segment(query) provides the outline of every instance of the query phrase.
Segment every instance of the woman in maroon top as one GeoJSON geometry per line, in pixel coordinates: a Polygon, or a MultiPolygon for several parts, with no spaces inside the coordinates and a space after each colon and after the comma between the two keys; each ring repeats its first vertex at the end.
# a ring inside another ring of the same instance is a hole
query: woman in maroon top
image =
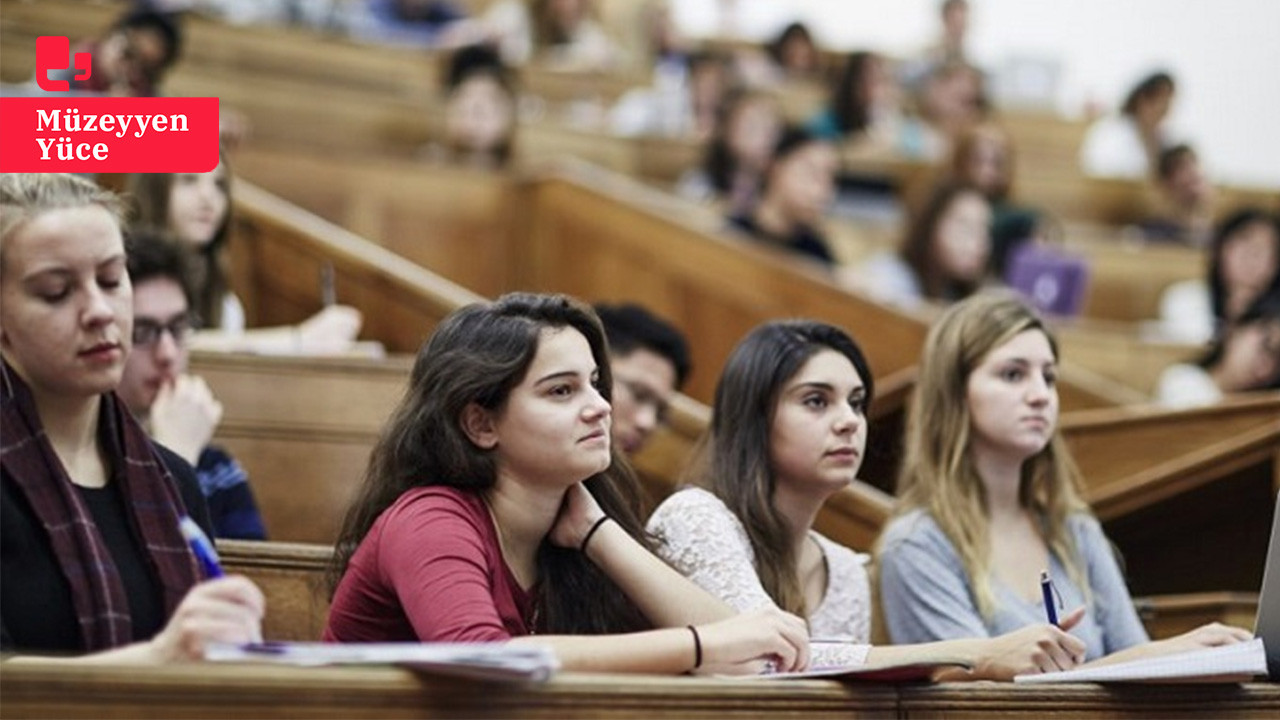
{"type": "Polygon", "coordinates": [[[774,609],[741,616],[654,557],[639,518],[640,490],[631,469],[610,446],[610,375],[605,338],[598,319],[588,307],[563,296],[510,294],[493,303],[471,305],[447,317],[418,354],[407,393],[375,448],[361,493],[346,518],[337,546],[331,577],[335,590],[325,638],[331,641],[504,641],[541,643],[554,649],[566,669],[663,673],[697,672],[758,672],[767,660],[788,671],[807,665],[807,632],[801,619],[774,609]]]}

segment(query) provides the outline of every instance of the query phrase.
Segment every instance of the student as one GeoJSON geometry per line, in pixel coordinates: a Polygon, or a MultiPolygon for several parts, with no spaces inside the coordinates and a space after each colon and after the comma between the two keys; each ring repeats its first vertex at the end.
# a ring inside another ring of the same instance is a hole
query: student
{"type": "Polygon", "coordinates": [[[995,122],[981,122],[971,127],[960,136],[951,160],[950,174],[954,180],[974,186],[986,197],[991,209],[991,251],[989,265],[995,277],[1004,277],[1008,257],[1017,246],[1042,234],[1040,213],[1036,210],[1019,205],[1013,197],[1015,159],[1012,141],[1007,132],[995,122]]]}
{"type": "Polygon", "coordinates": [[[1146,240],[1158,242],[1172,242],[1198,247],[1207,247],[1211,235],[1214,211],[1214,189],[1203,170],[1197,154],[1189,145],[1180,144],[1159,152],[1156,168],[1156,185],[1160,194],[1162,207],[1159,214],[1140,223],[1139,228],[1146,240]]]}
{"type": "Polygon", "coordinates": [[[1013,293],[983,293],[953,306],[938,319],[926,339],[918,382],[910,410],[905,458],[899,481],[897,507],[878,544],[881,603],[893,642],[920,642],[1006,633],[1046,619],[1039,573],[1047,570],[1065,609],[1084,609],[1084,618],[1071,630],[1087,647],[1087,658],[1126,659],[1249,639],[1247,631],[1211,624],[1169,640],[1150,643],[1135,610],[1112,548],[1098,522],[1080,496],[1078,474],[1058,429],[1057,345],[1041,319],[1013,293]]]}
{"type": "Polygon", "coordinates": [[[469,305],[446,318],[419,352],[406,394],[374,450],[363,488],[349,512],[335,548],[333,601],[324,638],[330,641],[507,641],[552,647],[566,670],[661,672],[759,672],[766,658],[777,657],[783,669],[801,669],[807,665],[807,634],[800,619],[775,610],[739,616],[651,555],[637,512],[639,488],[628,466],[613,449],[609,434],[612,379],[603,330],[591,309],[563,296],[510,294],[493,303],[469,305]]]}
{"type": "Polygon", "coordinates": [[[362,318],[354,308],[338,305],[328,307],[298,325],[247,330],[244,308],[229,286],[223,252],[230,235],[232,213],[231,172],[224,156],[216,168],[208,173],[159,173],[137,174],[130,177],[129,193],[137,204],[135,222],[137,226],[155,228],[168,232],[193,249],[194,308],[206,328],[193,338],[193,348],[202,349],[280,354],[329,354],[347,351],[359,330],[362,318]]]}
{"type": "Polygon", "coordinates": [[[156,441],[176,452],[195,468],[196,477],[209,509],[214,537],[263,541],[267,537],[245,470],[223,448],[209,444],[222,417],[222,407],[202,378],[186,374],[189,357],[188,341],[199,321],[192,312],[187,256],[180,245],[166,237],[137,231],[131,235],[127,267],[133,289],[133,349],[129,352],[117,394],[137,419],[141,421],[156,441]]]}
{"type": "Polygon", "coordinates": [[[1210,241],[1207,279],[1174,283],[1162,293],[1160,305],[1162,330],[1171,337],[1190,342],[1207,342],[1242,316],[1245,311],[1263,295],[1280,293],[1280,219],[1258,208],[1244,208],[1229,215],[1218,224],[1210,241]]]}
{"type": "Polygon", "coordinates": [[[766,48],[768,57],[772,64],[772,72],[780,83],[791,81],[811,79],[817,77],[820,64],[820,59],[817,47],[810,30],[803,22],[796,21],[788,24],[766,48]]]}
{"type": "Polygon", "coordinates": [[[209,641],[244,642],[261,639],[262,593],[243,576],[201,582],[200,568],[179,531],[179,517],[189,515],[208,528],[203,501],[189,466],[173,453],[153,443],[111,391],[119,382],[131,341],[132,313],[118,198],[83,179],[63,174],[4,174],[0,176],[0,406],[3,431],[0,455],[0,645],[5,653],[70,656],[82,661],[163,663],[199,659],[209,641]]]}
{"type": "Polygon", "coordinates": [[[784,131],[775,145],[765,179],[761,198],[751,213],[730,215],[729,224],[761,241],[791,250],[830,266],[835,265],[835,259],[820,228],[823,217],[835,194],[834,174],[838,165],[838,157],[834,146],[815,137],[803,129],[793,127],[784,131]]]}
{"type": "Polygon", "coordinates": [[[594,308],[601,322],[608,341],[613,379],[612,441],[628,456],[641,450],[654,431],[665,424],[671,399],[683,385],[690,369],[689,351],[686,340],[679,330],[639,305],[631,304],[608,305],[599,303],[594,308]]]}
{"type": "Polygon", "coordinates": [[[918,305],[925,300],[949,302],[965,298],[977,290],[986,279],[991,249],[990,229],[993,214],[986,198],[975,186],[962,182],[945,182],[936,188],[921,211],[912,220],[901,250],[896,255],[880,254],[872,257],[859,268],[858,285],[881,301],[906,306],[918,305]]]}
{"type": "Polygon", "coordinates": [[[740,611],[776,606],[807,618],[814,641],[814,665],[963,658],[974,664],[973,672],[948,673],[948,679],[1010,679],[1015,674],[1071,668],[1083,653],[1084,645],[1060,629],[1043,624],[999,637],[902,647],[869,647],[872,605],[864,557],[814,531],[813,522],[824,502],[855,480],[867,446],[866,412],[872,397],[872,375],[858,346],[841,329],[814,321],[776,321],[755,328],[733,351],[717,386],[710,433],[701,450],[695,476],[699,486],[678,491],[661,504],[650,519],[648,528],[660,540],[659,553],[678,570],[740,611]]]}
{"type": "Polygon", "coordinates": [[[699,200],[714,200],[724,203],[726,213],[731,216],[748,214],[758,201],[773,152],[784,126],[781,110],[774,96],[760,91],[738,88],[728,92],[718,109],[712,135],[707,144],[700,170],[682,176],[677,190],[679,194],[699,200]]]}
{"type": "Polygon", "coordinates": [[[87,79],[78,81],[70,77],[71,89],[135,97],[150,97],[157,94],[158,86],[167,70],[179,59],[182,46],[182,31],[176,16],[141,8],[130,11],[115,21],[104,37],[79,45],[72,50],[72,57],[77,52],[90,52],[93,61],[92,73],[87,79]]]}
{"type": "Polygon", "coordinates": [[[438,153],[450,162],[488,169],[505,167],[512,159],[516,129],[514,81],[498,54],[488,46],[477,45],[460,48],[450,56],[445,81],[446,86],[444,147],[438,153]]]}
{"type": "Polygon", "coordinates": [[[1175,364],[1164,370],[1160,377],[1155,395],[1157,402],[1168,407],[1190,407],[1215,403],[1228,394],[1264,390],[1280,389],[1280,292],[1274,292],[1260,298],[1216,339],[1208,353],[1196,363],[1175,364]]]}
{"type": "Polygon", "coordinates": [[[950,155],[955,144],[965,130],[988,117],[990,105],[987,95],[985,77],[979,69],[961,61],[951,61],[932,68],[923,78],[913,97],[914,114],[905,119],[898,138],[899,150],[908,157],[919,160],[941,163],[950,155]]]}
{"type": "Polygon", "coordinates": [[[896,92],[885,58],[873,52],[859,51],[850,54],[845,61],[844,67],[832,85],[828,106],[808,121],[806,128],[818,137],[835,143],[868,141],[884,149],[891,149],[895,140],[898,119],[896,92]]]}
{"type": "Polygon", "coordinates": [[[1094,123],[1086,134],[1081,150],[1081,166],[1087,175],[1135,178],[1148,178],[1154,176],[1160,152],[1169,144],[1166,122],[1175,94],[1175,84],[1171,75],[1163,71],[1153,73],[1142,80],[1130,91],[1122,105],[1119,114],[1102,118],[1094,123]]]}
{"type": "Polygon", "coordinates": [[[730,68],[726,58],[717,52],[700,51],[661,61],[652,71],[653,81],[651,85],[633,88],[620,96],[609,111],[611,132],[621,136],[655,135],[709,139],[716,128],[717,115],[730,81],[730,68]]]}

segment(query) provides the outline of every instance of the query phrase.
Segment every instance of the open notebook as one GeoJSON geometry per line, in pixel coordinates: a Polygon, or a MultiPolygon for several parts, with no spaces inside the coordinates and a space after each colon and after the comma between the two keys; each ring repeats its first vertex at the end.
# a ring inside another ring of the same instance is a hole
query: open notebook
{"type": "Polygon", "coordinates": [[[505,680],[539,682],[547,680],[559,667],[558,659],[549,648],[533,646],[514,646],[504,643],[351,643],[270,642],[245,645],[212,643],[206,648],[205,659],[210,661],[233,662],[254,662],[306,666],[335,665],[396,665],[426,672],[488,680],[505,680]]]}
{"type": "Polygon", "coordinates": [[[1184,682],[1235,682],[1267,674],[1267,659],[1262,638],[1257,638],[1248,642],[1210,648],[1205,648],[1164,656],[1095,667],[1084,667],[1066,671],[1033,675],[1020,675],[1015,678],[1016,683],[1131,682],[1173,681],[1184,682]]]}

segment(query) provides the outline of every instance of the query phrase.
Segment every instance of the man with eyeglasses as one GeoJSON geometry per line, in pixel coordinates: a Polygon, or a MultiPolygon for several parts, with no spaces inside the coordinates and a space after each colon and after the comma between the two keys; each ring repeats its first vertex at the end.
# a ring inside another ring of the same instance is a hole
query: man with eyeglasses
{"type": "Polygon", "coordinates": [[[133,346],[116,393],[145,426],[156,442],[176,452],[196,468],[196,476],[206,498],[216,537],[243,539],[265,539],[265,530],[244,470],[225,450],[209,444],[222,416],[222,408],[203,379],[186,374],[189,352],[186,343],[196,326],[190,310],[191,294],[187,273],[187,259],[180,244],[149,233],[135,233],[131,239],[127,266],[133,286],[133,346]]]}
{"type": "Polygon", "coordinates": [[[610,361],[613,377],[612,422],[612,440],[625,454],[631,455],[641,450],[654,431],[665,424],[670,401],[684,383],[690,368],[689,352],[685,338],[674,326],[635,304],[601,305],[594,306],[604,328],[610,347],[610,361]]]}

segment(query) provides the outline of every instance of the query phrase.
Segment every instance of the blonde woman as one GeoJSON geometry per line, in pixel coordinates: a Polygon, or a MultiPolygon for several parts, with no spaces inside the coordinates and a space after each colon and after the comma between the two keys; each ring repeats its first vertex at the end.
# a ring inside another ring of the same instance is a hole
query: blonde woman
{"type": "Polygon", "coordinates": [[[136,334],[118,198],[81,178],[62,174],[0,174],[0,473],[0,652],[32,661],[165,664],[201,659],[206,643],[259,641],[265,602],[261,591],[244,576],[203,580],[197,561],[179,531],[179,517],[189,516],[209,532],[206,507],[193,471],[180,456],[152,442],[115,393],[136,334]]]}
{"type": "Polygon", "coordinates": [[[899,501],[895,516],[879,540],[880,589],[887,627],[894,642],[917,642],[1000,634],[1046,620],[1039,573],[1047,568],[1064,608],[1085,614],[1071,632],[1086,643],[1088,660],[1123,651],[1108,660],[1242,641],[1251,636],[1244,630],[1211,624],[1166,641],[1151,644],[1135,611],[1113,551],[1098,522],[1081,497],[1078,472],[1058,431],[1057,344],[1040,318],[1016,296],[1001,292],[980,294],[954,306],[939,319],[926,340],[918,386],[912,401],[905,462],[899,482],[899,501]]]}

